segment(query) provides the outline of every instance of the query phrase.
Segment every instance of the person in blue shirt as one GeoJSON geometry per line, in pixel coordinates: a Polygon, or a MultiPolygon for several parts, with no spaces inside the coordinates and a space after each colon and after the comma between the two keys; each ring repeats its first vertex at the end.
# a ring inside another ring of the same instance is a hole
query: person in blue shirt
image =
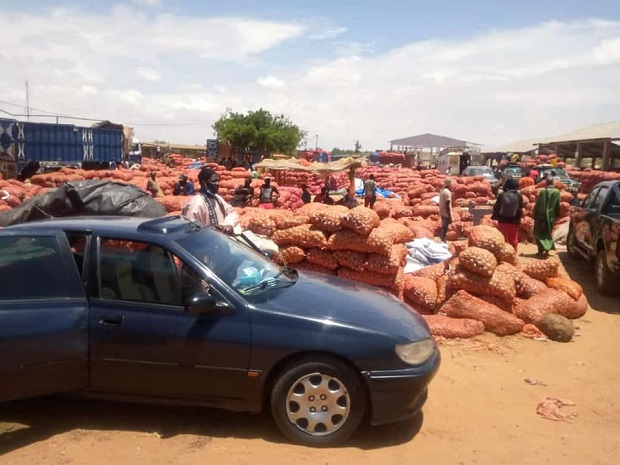
{"type": "Polygon", "coordinates": [[[180,195],[186,196],[190,196],[194,194],[195,190],[194,184],[188,180],[187,176],[181,174],[177,183],[175,183],[173,190],[173,195],[177,196],[180,195]]]}

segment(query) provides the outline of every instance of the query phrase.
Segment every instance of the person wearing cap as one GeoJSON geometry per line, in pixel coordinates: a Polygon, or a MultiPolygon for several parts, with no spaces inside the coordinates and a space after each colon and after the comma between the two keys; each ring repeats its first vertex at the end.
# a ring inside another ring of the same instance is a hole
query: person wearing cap
{"type": "Polygon", "coordinates": [[[194,184],[188,180],[187,175],[180,175],[177,183],[175,183],[173,190],[173,195],[177,196],[181,195],[185,196],[189,196],[194,194],[195,190],[194,184]]]}
{"type": "Polygon", "coordinates": [[[441,219],[441,223],[440,238],[442,242],[446,242],[447,229],[452,222],[452,195],[450,188],[452,182],[451,178],[448,177],[444,179],[444,184],[439,195],[439,207],[441,219]]]}
{"type": "Polygon", "coordinates": [[[156,179],[157,174],[155,171],[151,171],[150,174],[150,178],[147,182],[147,186],[146,187],[147,191],[149,191],[153,197],[162,197],[165,195],[164,194],[156,179]]]}
{"type": "Polygon", "coordinates": [[[218,174],[211,168],[203,167],[198,174],[198,180],[200,187],[198,194],[192,197],[188,202],[183,209],[182,214],[186,217],[203,225],[217,227],[228,230],[229,232],[239,228],[239,216],[231,205],[226,202],[218,193],[220,179],[218,174]]]}
{"type": "Polygon", "coordinates": [[[264,184],[260,187],[259,198],[259,207],[266,209],[273,209],[280,195],[277,187],[271,185],[271,178],[265,178],[264,184]]]}

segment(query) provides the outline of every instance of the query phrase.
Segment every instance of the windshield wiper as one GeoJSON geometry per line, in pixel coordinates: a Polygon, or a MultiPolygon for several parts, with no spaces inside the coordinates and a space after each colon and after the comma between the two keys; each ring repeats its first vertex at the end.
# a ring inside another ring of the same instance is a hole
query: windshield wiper
{"type": "Polygon", "coordinates": [[[241,290],[242,294],[247,294],[251,293],[256,290],[273,289],[287,287],[292,285],[296,282],[298,277],[298,273],[296,269],[289,267],[285,267],[273,277],[264,279],[259,283],[241,290]],[[293,281],[282,281],[279,279],[282,275],[286,275],[290,277],[293,281]]]}

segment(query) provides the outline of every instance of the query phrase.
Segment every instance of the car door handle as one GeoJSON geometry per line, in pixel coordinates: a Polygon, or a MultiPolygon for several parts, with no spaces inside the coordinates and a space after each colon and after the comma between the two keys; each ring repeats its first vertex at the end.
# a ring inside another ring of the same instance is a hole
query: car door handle
{"type": "Polygon", "coordinates": [[[120,317],[114,318],[108,318],[100,317],[98,321],[98,324],[104,326],[121,326],[125,317],[121,316],[120,317]]]}

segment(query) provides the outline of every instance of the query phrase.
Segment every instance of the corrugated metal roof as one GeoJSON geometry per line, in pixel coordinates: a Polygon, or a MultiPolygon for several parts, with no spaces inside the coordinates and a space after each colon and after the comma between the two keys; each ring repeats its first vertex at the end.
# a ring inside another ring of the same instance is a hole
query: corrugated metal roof
{"type": "Polygon", "coordinates": [[[612,122],[602,123],[575,130],[558,136],[550,137],[536,141],[539,143],[549,144],[553,143],[590,140],[595,139],[609,139],[616,140],[620,139],[620,121],[614,121],[612,122]]]}
{"type": "Polygon", "coordinates": [[[477,145],[481,145],[465,141],[444,136],[427,133],[418,135],[394,140],[390,141],[391,145],[417,147],[441,147],[456,146],[477,145]]]}
{"type": "Polygon", "coordinates": [[[524,153],[535,150],[539,147],[535,144],[542,143],[541,141],[547,139],[539,138],[534,138],[532,139],[526,139],[514,142],[487,150],[485,148],[484,152],[510,153],[511,152],[520,153],[524,153]]]}

